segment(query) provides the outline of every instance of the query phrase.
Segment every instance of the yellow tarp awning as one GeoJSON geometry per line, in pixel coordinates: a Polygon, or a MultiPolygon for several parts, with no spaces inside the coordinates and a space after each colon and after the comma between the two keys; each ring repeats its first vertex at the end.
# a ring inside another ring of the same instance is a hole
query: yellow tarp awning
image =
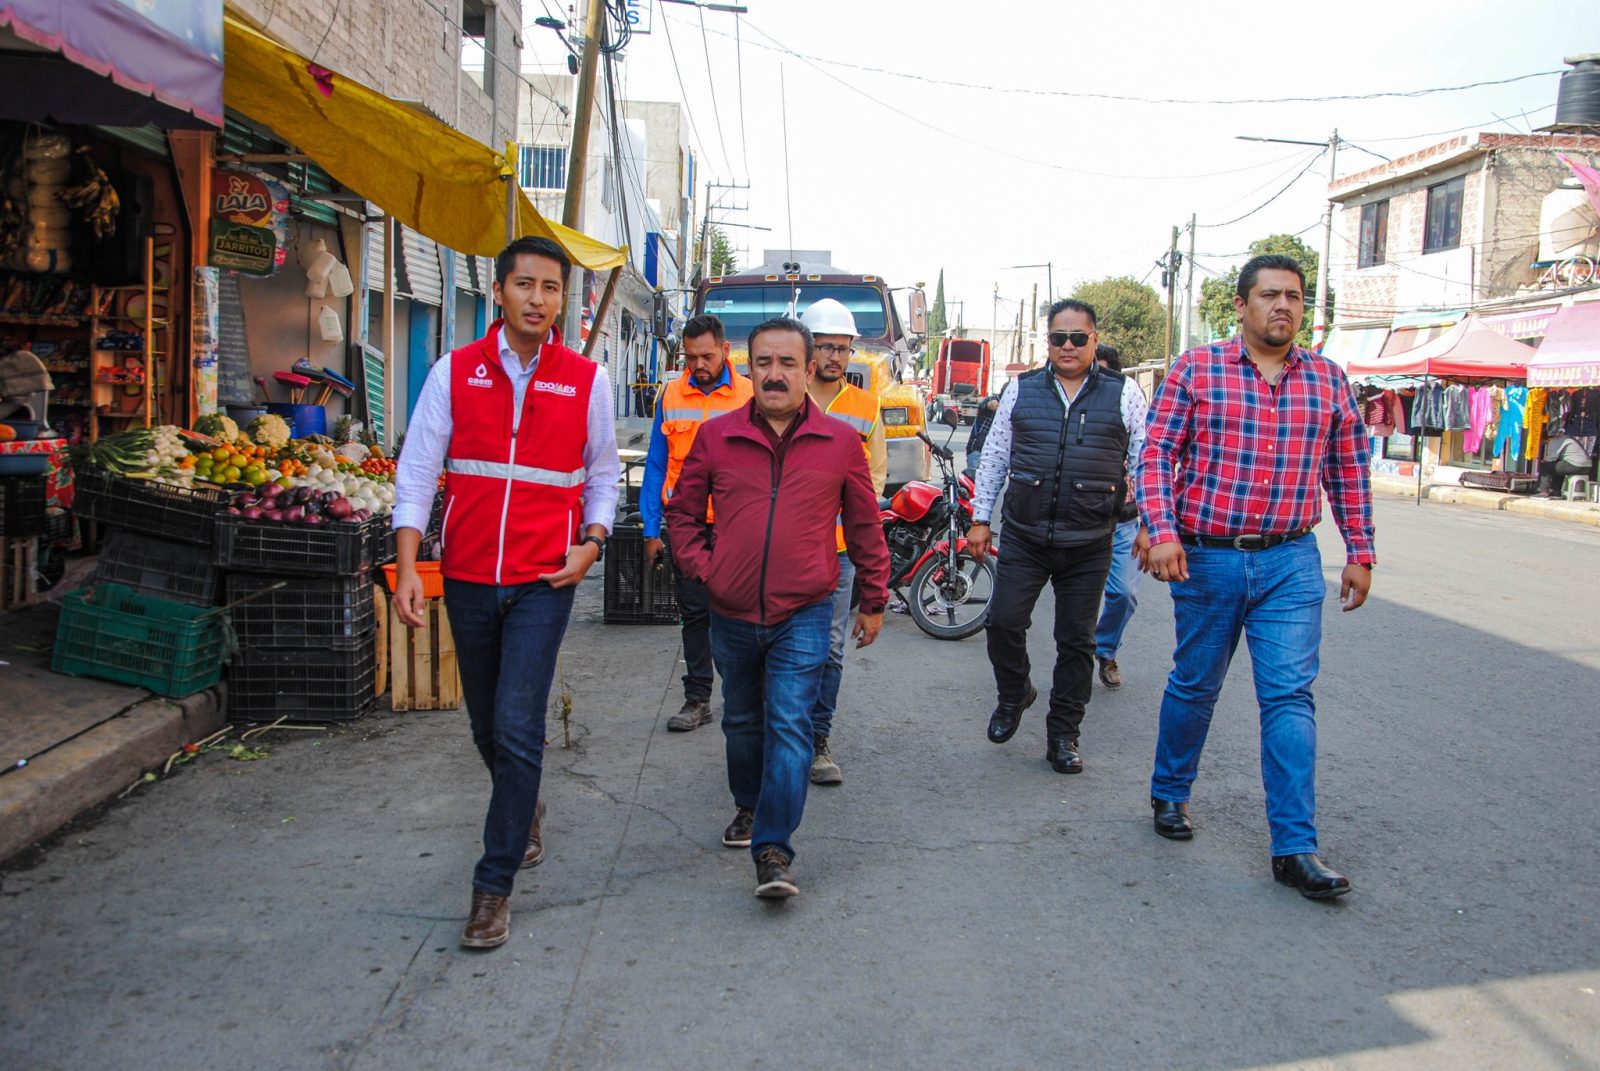
{"type": "MultiPolygon", "coordinates": [[[[270,128],[279,138],[309,155],[333,178],[384,209],[402,223],[446,247],[468,254],[494,256],[506,245],[507,181],[514,181],[513,162],[466,135],[342,75],[318,67],[229,15],[224,24],[224,101],[227,106],[270,128]]],[[[592,270],[610,269],[626,262],[626,252],[543,218],[519,188],[516,234],[550,237],[562,246],[574,262],[592,270]]]]}

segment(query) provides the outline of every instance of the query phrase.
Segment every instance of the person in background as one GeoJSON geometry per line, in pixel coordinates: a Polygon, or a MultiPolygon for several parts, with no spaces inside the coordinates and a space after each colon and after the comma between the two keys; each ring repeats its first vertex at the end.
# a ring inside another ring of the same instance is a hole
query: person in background
{"type": "Polygon", "coordinates": [[[728,777],[737,812],[721,838],[727,847],[749,847],[756,865],[756,896],[779,899],[797,894],[792,838],[802,819],[812,761],[813,715],[828,659],[837,575],[835,529],[841,519],[849,555],[860,577],[862,597],[853,632],[859,648],[872,643],[881,629],[890,561],[860,437],[842,421],[828,418],[805,392],[815,362],[811,332],[798,320],[780,316],[758,325],[749,336],[750,374],[755,396],[746,407],[707,423],[696,437],[667,510],[668,535],[683,572],[707,588],[711,604],[711,642],[722,681],[728,777]],[[714,498],[717,509],[714,543],[708,505],[714,498]]]}
{"type": "MultiPolygon", "coordinates": [[[[1113,535],[1112,560],[1103,594],[1103,604],[1095,631],[1095,651],[1100,682],[1108,689],[1116,690],[1124,684],[1117,658],[1124,632],[1136,609],[1142,564],[1134,551],[1137,537],[1141,529],[1132,483],[1135,473],[1130,472],[1127,495],[1118,514],[1118,523],[1113,535]]],[[[1122,370],[1120,354],[1114,347],[1102,343],[1096,346],[1095,360],[1101,367],[1120,374],[1122,370]]],[[[1140,419],[1143,420],[1145,404],[1140,390],[1140,419]]]]}
{"type": "Polygon", "coordinates": [[[1538,495],[1546,498],[1561,497],[1566,476],[1594,477],[1594,460],[1579,440],[1568,434],[1559,434],[1546,441],[1538,468],[1539,476],[1538,495]]]}
{"type": "Polygon", "coordinates": [[[1176,634],[1174,661],[1161,706],[1150,798],[1156,834],[1183,841],[1194,836],[1188,803],[1220,690],[1242,632],[1249,646],[1260,719],[1260,748],[1274,879],[1314,899],[1334,898],[1350,891],[1349,880],[1320,860],[1315,817],[1316,726],[1312,687],[1318,672],[1326,585],[1313,528],[1321,518],[1321,492],[1325,488],[1347,551],[1339,588],[1344,611],[1357,610],[1367,598],[1375,558],[1366,433],[1351,386],[1337,363],[1293,344],[1305,313],[1305,273],[1291,257],[1265,254],[1246,262],[1237,281],[1235,302],[1241,334],[1230,340],[1191,350],[1180,356],[1156,393],[1138,474],[1138,502],[1150,537],[1145,566],[1156,579],[1172,584],[1176,634]]]}
{"type": "Polygon", "coordinates": [[[503,313],[483,338],[438,360],[430,370],[410,422],[397,472],[395,511],[397,574],[393,606],[408,627],[421,627],[426,603],[415,559],[443,468],[445,502],[440,537],[445,600],[475,745],[492,778],[483,834],[484,851],[473,873],[471,911],[459,943],[470,949],[494,948],[510,938],[510,898],[516,871],[543,861],[541,777],[548,695],[577,585],[600,558],[615,515],[620,471],[607,371],[564,345],[558,326],[571,264],[559,244],[527,236],[511,243],[497,256],[493,296],[503,313]]]}
{"type": "MultiPolygon", "coordinates": [[[[743,407],[752,397],[751,384],[729,362],[730,347],[721,320],[707,313],[692,318],[684,325],[682,337],[683,374],[668,383],[656,412],[648,449],[639,499],[647,565],[654,565],[663,547],[661,532],[664,506],[673,493],[698,429],[708,420],[743,407]]],[[[684,574],[675,559],[672,564],[681,619],[685,673],[683,677],[684,704],[667,722],[668,731],[688,732],[712,720],[711,699],[714,677],[714,665],[709,636],[710,606],[704,587],[684,574]]]]}
{"type": "Polygon", "coordinates": [[[1111,560],[1113,531],[1144,436],[1145,399],[1136,384],[1095,364],[1097,333],[1095,309],[1084,302],[1063,298],[1048,308],[1048,366],[1020,376],[1005,387],[984,448],[974,496],[974,522],[967,535],[969,553],[981,560],[992,543],[991,517],[1003,484],[1004,553],[999,554],[987,628],[988,651],[999,697],[986,731],[990,742],[1003,744],[1015,734],[1024,711],[1036,700],[1026,642],[1034,606],[1047,580],[1054,590],[1056,657],[1046,725],[1047,760],[1057,773],[1076,774],[1084,769],[1079,747],[1080,727],[1091,695],[1094,671],[1094,627],[1111,560]]]}
{"type": "MultiPolygon", "coordinates": [[[[857,330],[852,314],[842,302],[825,298],[809,306],[799,319],[812,331],[816,361],[806,389],[810,398],[827,416],[844,421],[859,437],[867,459],[875,497],[883,494],[887,477],[886,439],[877,396],[845,380],[857,330]]],[[[855,576],[841,527],[837,533],[839,579],[834,593],[829,656],[813,714],[814,749],[811,781],[820,785],[843,783],[842,771],[831,752],[830,737],[842,679],[845,646],[855,576]]]]}
{"type": "Polygon", "coordinates": [[[982,451],[999,405],[999,395],[988,395],[979,402],[971,431],[968,438],[966,448],[966,470],[975,474],[981,462],[982,451]]]}

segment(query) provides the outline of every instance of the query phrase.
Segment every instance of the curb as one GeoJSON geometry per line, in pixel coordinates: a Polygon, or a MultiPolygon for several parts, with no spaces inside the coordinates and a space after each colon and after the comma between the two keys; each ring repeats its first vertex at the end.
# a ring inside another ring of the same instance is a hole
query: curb
{"type": "MultiPolygon", "coordinates": [[[[1422,487],[1423,498],[1429,501],[1451,504],[1600,527],[1600,504],[1514,495],[1452,485],[1436,484],[1422,487]]],[[[1371,482],[1372,491],[1409,498],[1416,498],[1416,483],[1405,478],[1387,477],[1372,477],[1371,482]]]]}
{"type": "Polygon", "coordinates": [[[226,723],[220,688],[211,688],[178,701],[149,696],[91,730],[48,751],[27,766],[0,776],[0,862],[59,830],[77,816],[117,796],[149,769],[158,769],[172,753],[221,729],[226,723]]]}

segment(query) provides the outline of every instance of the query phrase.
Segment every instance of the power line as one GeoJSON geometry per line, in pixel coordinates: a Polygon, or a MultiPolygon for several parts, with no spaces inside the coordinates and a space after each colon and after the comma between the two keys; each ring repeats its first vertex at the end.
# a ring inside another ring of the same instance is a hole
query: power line
{"type": "Polygon", "coordinates": [[[703,9],[698,9],[708,83],[717,131],[725,165],[730,174],[734,173],[726,144],[720,119],[720,109],[714,79],[714,71],[709,52],[709,41],[705,26],[703,9]]]}
{"type": "Polygon", "coordinates": [[[741,147],[746,183],[750,181],[750,171],[748,159],[748,141],[745,122],[744,89],[742,70],[742,36],[739,30],[740,19],[735,18],[735,29],[736,59],[741,147]]]}
{"type": "MultiPolygon", "coordinates": [[[[1404,135],[1381,137],[1361,137],[1360,141],[1375,143],[1395,142],[1442,136],[1472,130],[1478,130],[1485,126],[1493,125],[1491,119],[1480,122],[1444,130],[1404,135]]],[[[1544,111],[1554,109],[1556,105],[1552,103],[1518,113],[1511,117],[1524,119],[1544,111]]],[[[1496,115],[1495,120],[1507,122],[1496,115]]]]}
{"type": "Polygon", "coordinates": [[[1266,201],[1244,214],[1222,223],[1212,224],[1200,224],[1197,228],[1213,229],[1228,226],[1243,220],[1267,207],[1285,193],[1307,173],[1314,164],[1318,162],[1326,150],[1322,150],[1315,154],[1297,174],[1281,189],[1266,201]]]}
{"type": "Polygon", "coordinates": [[[1149,97],[1089,91],[1010,87],[958,81],[800,53],[780,42],[752,23],[752,27],[772,41],[777,49],[798,59],[936,85],[999,93],[1101,100],[1127,103],[1206,106],[1359,101],[1392,98],[1416,98],[1438,93],[1455,92],[1485,87],[1507,85],[1535,78],[1561,74],[1558,70],[1536,72],[1495,80],[1486,80],[1457,85],[1405,90],[1390,90],[1359,94],[1289,97],[1220,99],[1149,97]]]}
{"type": "Polygon", "coordinates": [[[697,145],[705,144],[704,140],[699,133],[690,105],[680,66],[677,59],[670,29],[670,19],[666,17],[663,10],[662,24],[669,47],[669,54],[672,60],[685,110],[697,145]]]}

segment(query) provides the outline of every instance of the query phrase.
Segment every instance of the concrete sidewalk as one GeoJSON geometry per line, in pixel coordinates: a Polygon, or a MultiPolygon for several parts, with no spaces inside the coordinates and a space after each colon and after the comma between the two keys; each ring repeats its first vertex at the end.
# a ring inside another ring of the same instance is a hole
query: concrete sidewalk
{"type": "MultiPolygon", "coordinates": [[[[1422,495],[1425,500],[1530,516],[1600,527],[1600,502],[1571,502],[1559,499],[1549,499],[1443,484],[1423,484],[1422,495]]],[[[1418,494],[1415,478],[1385,476],[1373,476],[1371,482],[1374,493],[1413,498],[1418,494]]]]}

